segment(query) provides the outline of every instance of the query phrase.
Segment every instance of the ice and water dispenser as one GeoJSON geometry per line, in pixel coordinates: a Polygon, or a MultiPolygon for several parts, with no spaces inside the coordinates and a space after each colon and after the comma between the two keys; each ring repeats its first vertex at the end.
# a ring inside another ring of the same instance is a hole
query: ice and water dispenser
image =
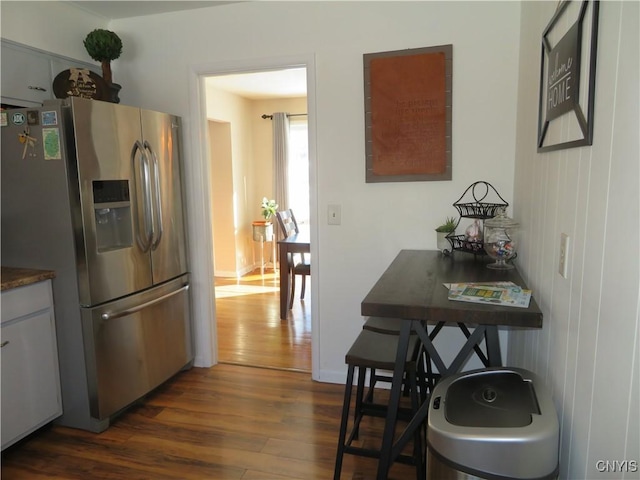
{"type": "Polygon", "coordinates": [[[133,242],[130,195],[128,180],[100,180],[92,182],[97,246],[98,252],[105,252],[116,249],[131,247],[133,242]]]}

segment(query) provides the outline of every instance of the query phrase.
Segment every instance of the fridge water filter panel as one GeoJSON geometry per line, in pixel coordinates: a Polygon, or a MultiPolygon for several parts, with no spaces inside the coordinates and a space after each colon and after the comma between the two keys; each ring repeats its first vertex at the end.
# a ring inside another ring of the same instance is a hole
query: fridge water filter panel
{"type": "Polygon", "coordinates": [[[107,181],[92,181],[97,245],[98,252],[101,253],[123,248],[130,248],[133,243],[131,208],[129,196],[129,186],[127,180],[111,180],[107,181]]]}

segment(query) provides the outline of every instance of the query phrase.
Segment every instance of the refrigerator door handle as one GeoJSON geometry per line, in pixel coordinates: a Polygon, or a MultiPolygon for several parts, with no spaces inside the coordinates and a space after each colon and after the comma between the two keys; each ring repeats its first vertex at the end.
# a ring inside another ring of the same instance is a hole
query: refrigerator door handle
{"type": "Polygon", "coordinates": [[[147,252],[151,247],[153,236],[153,215],[151,202],[149,162],[143,146],[140,141],[136,141],[131,153],[134,170],[138,172],[139,176],[142,181],[142,185],[136,185],[141,189],[143,200],[143,216],[144,236],[140,233],[142,229],[140,228],[138,215],[136,215],[137,231],[136,237],[139,245],[143,252],[147,252]],[[140,153],[140,160],[138,169],[136,170],[137,151],[140,153]]]}
{"type": "Polygon", "coordinates": [[[101,319],[105,321],[130,315],[137,312],[142,310],[148,307],[161,302],[180,293],[189,289],[188,283],[179,289],[144,303],[131,308],[119,311],[113,312],[106,312],[101,315],[101,319]]]}
{"type": "Polygon", "coordinates": [[[150,144],[146,140],[144,143],[145,150],[148,152],[153,164],[154,196],[153,194],[154,205],[153,240],[151,247],[154,251],[160,243],[163,233],[163,223],[162,219],[163,215],[162,209],[160,179],[158,159],[150,144]]]}

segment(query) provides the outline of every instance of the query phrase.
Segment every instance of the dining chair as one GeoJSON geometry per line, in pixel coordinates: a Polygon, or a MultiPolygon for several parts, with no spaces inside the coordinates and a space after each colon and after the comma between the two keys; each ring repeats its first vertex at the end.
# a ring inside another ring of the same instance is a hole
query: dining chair
{"type": "MultiPolygon", "coordinates": [[[[311,274],[311,270],[310,261],[306,258],[305,254],[289,254],[287,260],[280,259],[282,269],[282,262],[286,261],[288,270],[291,277],[291,288],[289,310],[293,305],[293,301],[295,294],[295,281],[296,275],[302,276],[301,291],[300,298],[303,299],[305,295],[306,285],[306,277],[311,274]]],[[[281,210],[275,213],[284,238],[288,238],[292,235],[299,233],[299,228],[292,209],[281,210]]]]}

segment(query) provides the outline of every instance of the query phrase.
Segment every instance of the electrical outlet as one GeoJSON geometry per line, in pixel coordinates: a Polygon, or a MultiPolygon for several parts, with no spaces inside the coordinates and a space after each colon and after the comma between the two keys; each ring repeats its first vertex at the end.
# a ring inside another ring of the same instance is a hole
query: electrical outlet
{"type": "Polygon", "coordinates": [[[328,205],[328,225],[341,225],[341,205],[328,205]]]}
{"type": "Polygon", "coordinates": [[[564,278],[568,278],[568,267],[570,238],[566,233],[561,233],[560,251],[559,260],[559,271],[560,275],[564,278]]]}

